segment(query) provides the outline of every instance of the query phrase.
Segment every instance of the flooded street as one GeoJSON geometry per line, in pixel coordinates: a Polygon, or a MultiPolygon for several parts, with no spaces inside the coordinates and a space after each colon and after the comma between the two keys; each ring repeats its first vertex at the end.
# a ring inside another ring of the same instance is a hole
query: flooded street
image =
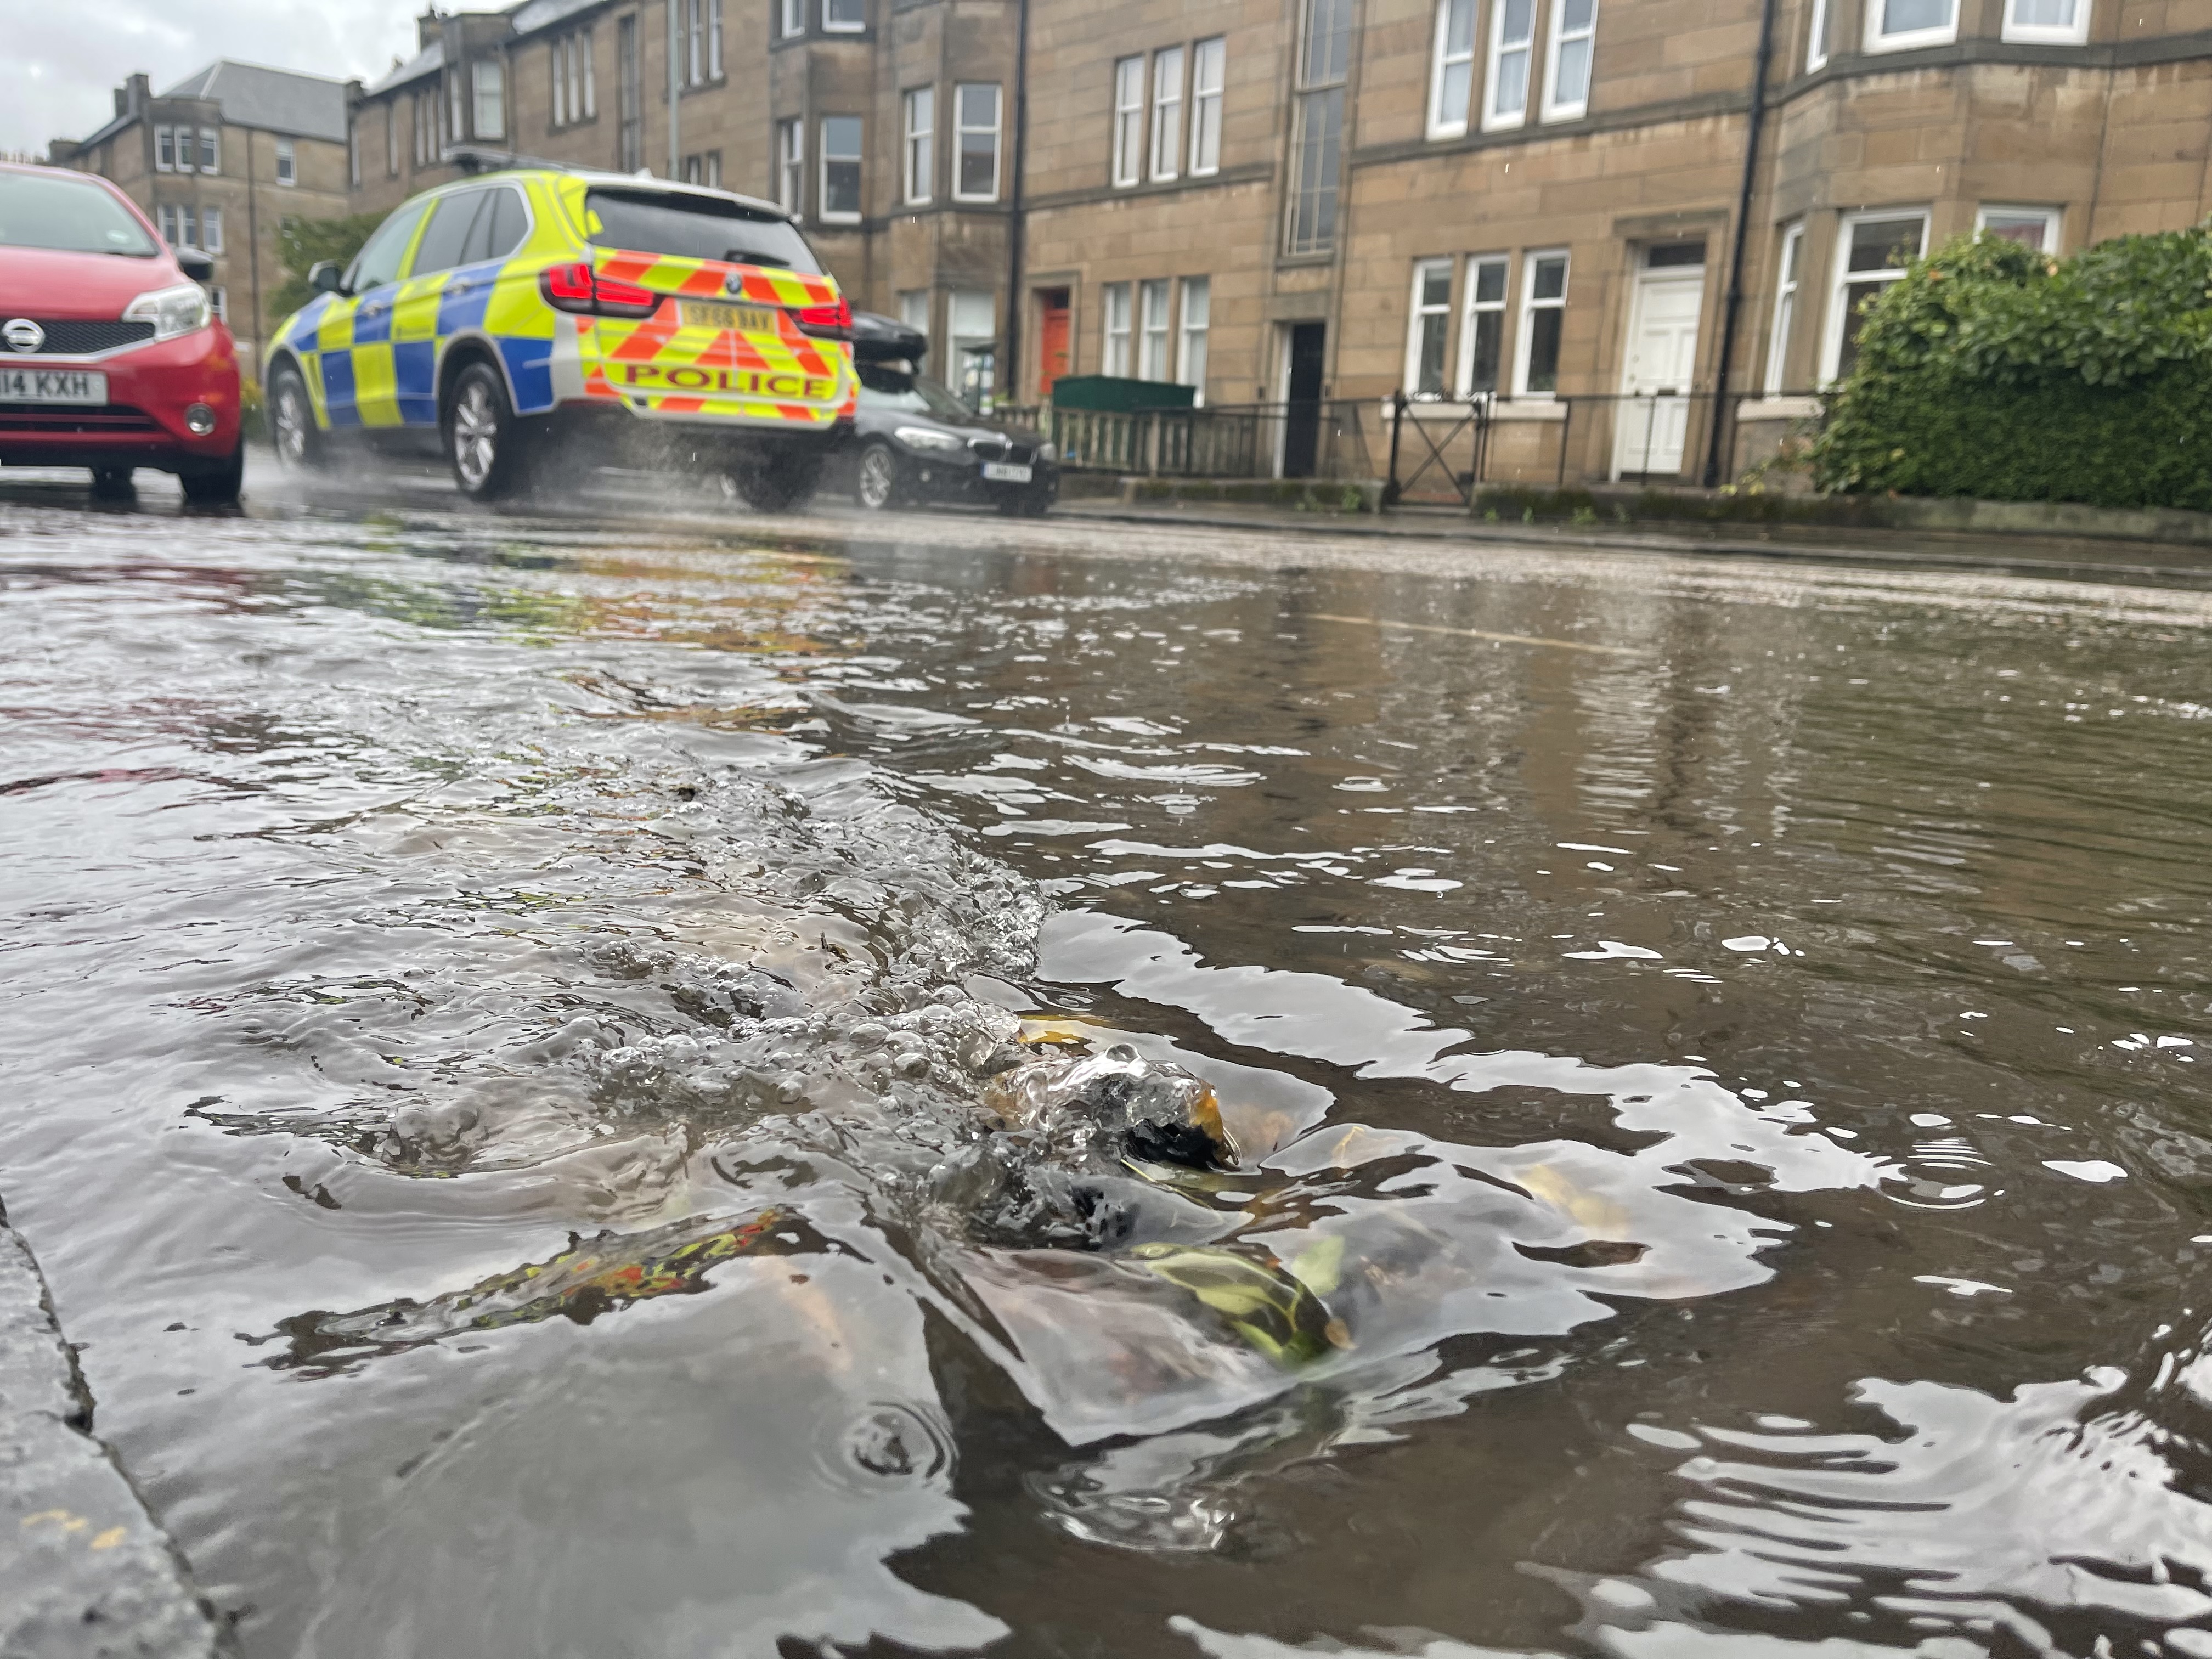
{"type": "Polygon", "coordinates": [[[494,516],[395,488],[202,518],[14,484],[0,495],[3,1200],[44,1267],[111,1439],[249,1656],[2212,1656],[2212,1213],[2209,593],[2005,577],[988,517],[494,516]]]}

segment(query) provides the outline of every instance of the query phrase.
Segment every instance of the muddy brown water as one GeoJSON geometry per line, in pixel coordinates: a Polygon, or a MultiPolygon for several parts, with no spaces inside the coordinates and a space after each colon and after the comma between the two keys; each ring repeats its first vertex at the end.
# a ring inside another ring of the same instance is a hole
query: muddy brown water
{"type": "Polygon", "coordinates": [[[20,495],[0,503],[5,1202],[42,1257],[112,1437],[251,1655],[1509,1655],[2212,1654],[2206,986],[2209,599],[2199,593],[1933,575],[939,518],[755,530],[340,506],[199,520],[20,495]],[[1209,1082],[1239,1152],[1233,1170],[1127,1169],[1054,1189],[1096,1237],[1027,1232],[1007,1194],[1055,1156],[989,1103],[1011,1054],[1048,1079],[1086,1064],[1209,1082]]]}

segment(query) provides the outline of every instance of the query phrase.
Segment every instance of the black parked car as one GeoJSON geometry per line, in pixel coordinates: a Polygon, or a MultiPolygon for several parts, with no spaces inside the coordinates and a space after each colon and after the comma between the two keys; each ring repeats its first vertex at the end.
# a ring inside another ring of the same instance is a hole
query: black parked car
{"type": "Polygon", "coordinates": [[[951,390],[915,368],[927,349],[923,336],[888,318],[862,313],[856,318],[854,354],[860,386],[855,430],[838,462],[845,486],[863,507],[878,511],[912,501],[993,503],[1005,514],[1042,517],[1059,493],[1059,469],[1054,447],[1039,432],[970,410],[951,390]]]}

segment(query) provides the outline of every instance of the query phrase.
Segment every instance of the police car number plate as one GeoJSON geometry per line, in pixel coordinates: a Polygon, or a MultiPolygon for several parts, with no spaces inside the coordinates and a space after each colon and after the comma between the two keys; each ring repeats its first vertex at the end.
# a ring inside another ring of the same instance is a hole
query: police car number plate
{"type": "Polygon", "coordinates": [[[1024,483],[1032,480],[1032,468],[1026,465],[1000,463],[985,463],[981,469],[983,477],[988,481],[1024,483]]]}
{"type": "Polygon", "coordinates": [[[684,301],[681,307],[683,324],[688,326],[736,331],[743,333],[777,335],[781,332],[777,313],[770,308],[758,306],[739,306],[703,301],[684,301]]]}
{"type": "Polygon", "coordinates": [[[44,370],[0,368],[0,402],[96,406],[108,403],[108,380],[103,372],[76,370],[44,370]]]}

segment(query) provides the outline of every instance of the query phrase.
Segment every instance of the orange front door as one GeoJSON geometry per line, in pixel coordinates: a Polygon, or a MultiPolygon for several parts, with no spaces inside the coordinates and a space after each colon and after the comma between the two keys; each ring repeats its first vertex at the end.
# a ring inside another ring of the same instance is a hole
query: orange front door
{"type": "Polygon", "coordinates": [[[1060,303],[1046,303],[1042,310],[1040,332],[1040,396],[1048,398],[1055,380],[1070,374],[1071,313],[1063,298],[1060,303]]]}

